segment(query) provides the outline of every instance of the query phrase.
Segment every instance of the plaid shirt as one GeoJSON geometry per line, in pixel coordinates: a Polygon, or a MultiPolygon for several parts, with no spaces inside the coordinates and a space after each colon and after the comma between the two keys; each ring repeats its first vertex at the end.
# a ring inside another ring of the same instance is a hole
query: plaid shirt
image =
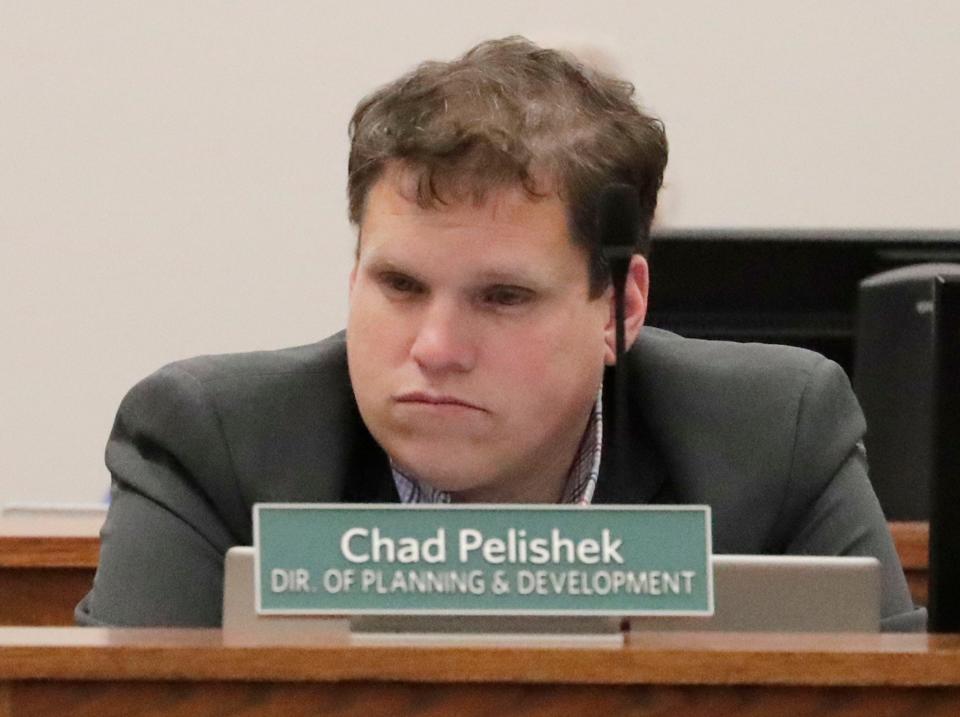
{"type": "MultiPolygon", "coordinates": [[[[587,425],[575,456],[569,470],[560,503],[567,504],[589,505],[592,501],[599,473],[602,445],[602,385],[587,425]]],[[[422,483],[399,469],[391,459],[390,463],[393,477],[401,502],[408,503],[446,504],[451,502],[450,494],[422,483]]]]}

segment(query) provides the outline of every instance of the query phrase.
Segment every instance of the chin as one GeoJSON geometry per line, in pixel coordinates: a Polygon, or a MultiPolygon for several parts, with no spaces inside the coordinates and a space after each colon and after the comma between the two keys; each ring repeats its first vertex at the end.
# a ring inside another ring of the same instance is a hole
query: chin
{"type": "MultiPolygon", "coordinates": [[[[472,461],[464,459],[464,452],[447,446],[440,455],[435,455],[433,449],[426,449],[413,445],[408,445],[396,452],[390,454],[403,471],[435,489],[450,493],[458,493],[477,489],[489,484],[491,478],[481,472],[481,468],[472,461]]],[[[491,457],[490,461],[497,460],[491,457]]]]}

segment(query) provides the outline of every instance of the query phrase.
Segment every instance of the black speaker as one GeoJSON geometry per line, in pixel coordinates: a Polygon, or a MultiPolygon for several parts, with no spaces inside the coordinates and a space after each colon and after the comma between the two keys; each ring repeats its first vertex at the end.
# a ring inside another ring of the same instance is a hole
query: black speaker
{"type": "Polygon", "coordinates": [[[937,277],[960,276],[960,264],[922,264],[888,271],[863,280],[859,286],[854,373],[854,387],[867,419],[866,449],[871,481],[888,520],[928,520],[930,515],[929,495],[935,461],[933,440],[936,384],[934,373],[936,345],[934,303],[937,277]]]}

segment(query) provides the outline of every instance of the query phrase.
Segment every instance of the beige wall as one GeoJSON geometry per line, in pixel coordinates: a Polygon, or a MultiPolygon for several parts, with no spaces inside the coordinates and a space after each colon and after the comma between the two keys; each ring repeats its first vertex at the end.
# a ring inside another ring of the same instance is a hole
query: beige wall
{"type": "Polygon", "coordinates": [[[673,226],[960,227],[960,90],[960,3],[871,1],[579,2],[500,0],[472,3],[325,2],[0,0],[0,414],[0,501],[85,501],[100,498],[108,481],[101,452],[117,404],[128,386],[164,362],[192,354],[272,347],[312,341],[342,325],[353,236],[345,220],[346,121],[359,96],[425,57],[449,57],[482,38],[520,32],[536,39],[598,45],[613,55],[646,104],[664,118],[673,147],[660,223],[673,226]]]}

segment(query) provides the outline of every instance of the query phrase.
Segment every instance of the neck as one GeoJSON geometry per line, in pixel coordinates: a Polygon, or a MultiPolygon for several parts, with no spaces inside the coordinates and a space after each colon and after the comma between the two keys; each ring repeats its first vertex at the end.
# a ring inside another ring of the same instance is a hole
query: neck
{"type": "Polygon", "coordinates": [[[482,486],[472,489],[451,494],[451,502],[462,503],[503,503],[558,504],[563,499],[573,466],[587,437],[586,432],[590,429],[593,406],[590,412],[564,443],[563,448],[558,450],[555,445],[534,455],[525,466],[502,475],[482,486]]]}
{"type": "Polygon", "coordinates": [[[523,476],[506,476],[496,484],[458,492],[450,493],[452,503],[478,503],[555,504],[560,502],[565,488],[570,463],[568,462],[567,469],[534,475],[526,471],[523,476]]]}

